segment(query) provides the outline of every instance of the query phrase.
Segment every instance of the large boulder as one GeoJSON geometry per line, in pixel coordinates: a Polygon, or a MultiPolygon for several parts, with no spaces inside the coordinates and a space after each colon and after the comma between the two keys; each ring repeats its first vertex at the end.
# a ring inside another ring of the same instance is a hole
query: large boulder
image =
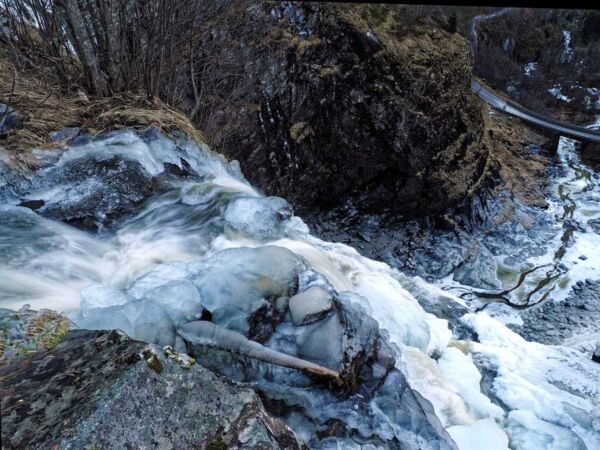
{"type": "Polygon", "coordinates": [[[213,39],[224,48],[219,59],[243,80],[244,90],[225,105],[215,104],[218,130],[207,130],[217,137],[212,146],[239,161],[246,176],[267,193],[286,197],[302,214],[352,203],[363,211],[391,212],[395,215],[409,216],[441,211],[464,197],[477,186],[486,165],[488,150],[481,142],[482,122],[480,107],[470,91],[472,63],[468,44],[462,37],[431,25],[411,23],[402,7],[381,5],[299,4],[291,1],[230,8],[211,23],[213,39]],[[230,107],[235,99],[239,107],[230,107]]]}
{"type": "Polygon", "coordinates": [[[48,172],[45,176],[35,179],[32,192],[21,205],[35,210],[44,216],[82,228],[94,230],[120,217],[125,213],[132,211],[154,192],[152,178],[137,161],[112,156],[104,159],[86,158],[76,159],[48,172]],[[48,185],[54,188],[51,192],[48,185]]]}
{"type": "Polygon", "coordinates": [[[98,331],[76,330],[52,350],[38,353],[13,365],[1,367],[2,391],[2,448],[165,448],[302,449],[306,447],[287,426],[267,413],[254,391],[242,385],[230,382],[191,362],[187,357],[133,340],[118,331],[98,331]]]}

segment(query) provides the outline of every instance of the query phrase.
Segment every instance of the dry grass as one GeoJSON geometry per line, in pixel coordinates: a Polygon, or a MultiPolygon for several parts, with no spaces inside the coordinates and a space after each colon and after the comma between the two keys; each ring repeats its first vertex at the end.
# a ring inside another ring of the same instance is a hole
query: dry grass
{"type": "Polygon", "coordinates": [[[186,115],[172,108],[157,98],[149,100],[145,95],[134,93],[120,93],[107,98],[91,102],[84,112],[85,119],[84,124],[87,129],[97,132],[113,129],[124,128],[140,128],[155,127],[168,134],[178,130],[187,134],[200,143],[206,142],[203,136],[192,124],[186,115]]]}
{"type": "Polygon", "coordinates": [[[149,99],[144,95],[136,93],[121,93],[107,98],[90,101],[82,91],[75,89],[68,91],[62,91],[41,72],[27,71],[19,71],[9,58],[6,48],[0,44],[0,102],[9,104],[22,115],[23,128],[11,131],[4,139],[0,140],[0,148],[5,147],[16,166],[26,170],[35,168],[38,159],[31,157],[31,150],[35,148],[51,149],[64,146],[64,142],[51,142],[49,133],[67,127],[79,127],[83,130],[93,134],[108,130],[128,127],[137,129],[155,127],[168,134],[176,130],[183,131],[198,142],[203,143],[205,139],[184,114],[170,107],[158,99],[149,99]]]}
{"type": "Polygon", "coordinates": [[[0,143],[10,150],[23,149],[29,149],[34,147],[47,146],[49,137],[48,133],[65,127],[78,125],[81,105],[75,95],[65,95],[60,92],[56,88],[45,83],[40,79],[27,73],[19,72],[16,67],[8,57],[6,50],[0,46],[0,101],[8,104],[23,115],[24,127],[16,132],[11,134],[0,143]]]}
{"type": "Polygon", "coordinates": [[[483,105],[483,116],[485,124],[485,133],[484,140],[490,148],[490,156],[498,163],[499,173],[506,187],[514,193],[519,200],[528,205],[542,207],[547,206],[545,191],[548,181],[545,170],[548,158],[535,153],[527,148],[527,144],[535,144],[545,148],[552,144],[551,140],[540,134],[517,119],[492,110],[488,105],[483,105]],[[492,116],[489,111],[493,111],[492,116]]]}

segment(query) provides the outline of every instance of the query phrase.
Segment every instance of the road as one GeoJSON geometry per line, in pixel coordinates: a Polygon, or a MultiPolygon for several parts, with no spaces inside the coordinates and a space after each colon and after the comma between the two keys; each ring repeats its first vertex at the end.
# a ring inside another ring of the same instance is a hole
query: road
{"type": "Polygon", "coordinates": [[[509,100],[503,98],[495,94],[479,83],[475,80],[472,80],[471,85],[472,90],[482,99],[493,107],[528,122],[556,132],[564,136],[578,140],[588,142],[600,142],[600,131],[591,130],[584,127],[561,122],[551,118],[532,112],[509,100]]]}

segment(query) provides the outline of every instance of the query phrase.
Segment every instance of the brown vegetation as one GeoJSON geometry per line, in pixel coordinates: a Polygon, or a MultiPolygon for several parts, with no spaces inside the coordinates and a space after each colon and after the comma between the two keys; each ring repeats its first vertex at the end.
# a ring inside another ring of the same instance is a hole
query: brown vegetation
{"type": "Polygon", "coordinates": [[[546,207],[546,190],[549,180],[545,173],[549,155],[553,153],[555,148],[551,139],[538,133],[519,120],[496,111],[485,104],[484,109],[485,135],[484,140],[490,149],[490,155],[502,181],[500,188],[509,190],[524,204],[541,207],[546,207]],[[546,155],[534,152],[530,148],[531,143],[549,151],[546,155]]]}
{"type": "MultiPolygon", "coordinates": [[[[262,54],[273,51],[264,31],[243,26],[244,16],[250,15],[247,2],[224,0],[201,2],[190,0],[144,0],[79,2],[75,0],[7,0],[0,9],[0,49],[3,59],[3,85],[0,101],[8,102],[11,83],[17,73],[17,91],[32,83],[30,104],[22,98],[18,106],[30,114],[29,107],[36,109],[35,116],[47,121],[44,129],[33,127],[24,144],[39,145],[46,142],[47,130],[83,123],[78,121],[83,115],[84,125],[99,129],[111,125],[139,123],[164,125],[183,124],[180,128],[200,139],[197,129],[203,130],[208,141],[219,151],[235,128],[240,126],[238,114],[254,107],[240,100],[251,88],[248,75],[260,72],[253,62],[262,54]],[[49,86],[53,93],[44,103],[45,109],[37,111],[37,93],[47,94],[49,86]],[[77,106],[78,114],[61,113],[55,118],[48,117],[52,112],[70,108],[73,102],[77,106]],[[247,54],[248,64],[240,70],[238,58],[241,52],[247,54]],[[222,40],[224,24],[233,39],[222,40]],[[91,102],[88,108],[81,108],[81,98],[89,98],[91,102]],[[53,101],[60,98],[61,106],[53,101]]],[[[25,139],[25,132],[19,132],[20,137],[25,139]]]]}
{"type": "Polygon", "coordinates": [[[9,104],[21,114],[22,128],[10,131],[0,142],[24,168],[34,166],[36,160],[28,157],[30,150],[37,147],[50,148],[62,146],[65,142],[51,142],[49,133],[67,127],[79,127],[91,133],[98,133],[108,130],[127,127],[138,128],[156,127],[167,133],[178,130],[187,134],[199,142],[204,142],[204,138],[185,115],[156,98],[149,99],[141,92],[123,92],[110,97],[90,100],[83,91],[62,89],[42,70],[27,69],[21,71],[8,56],[7,47],[0,44],[0,102],[9,104]]]}

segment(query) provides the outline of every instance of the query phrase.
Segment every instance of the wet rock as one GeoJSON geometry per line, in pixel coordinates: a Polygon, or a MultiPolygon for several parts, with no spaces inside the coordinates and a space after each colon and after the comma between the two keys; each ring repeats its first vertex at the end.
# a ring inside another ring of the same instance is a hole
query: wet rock
{"type": "Polygon", "coordinates": [[[592,229],[596,234],[600,234],[600,219],[595,219],[593,220],[589,220],[587,223],[592,229]]]}
{"type": "Polygon", "coordinates": [[[417,278],[409,278],[402,275],[401,281],[404,288],[408,290],[418,301],[422,308],[427,312],[433,314],[437,317],[447,320],[449,326],[452,331],[454,336],[460,339],[476,340],[476,337],[468,327],[465,327],[460,318],[468,312],[468,308],[463,305],[450,295],[441,290],[437,294],[431,291],[429,287],[424,289],[423,285],[423,281],[417,278]]]}
{"type": "Polygon", "coordinates": [[[108,225],[124,214],[132,211],[154,192],[152,178],[138,162],[114,156],[103,159],[87,158],[72,160],[59,167],[52,169],[40,177],[34,178],[33,184],[29,190],[36,200],[41,199],[45,204],[37,210],[41,215],[85,229],[95,230],[104,225],[108,225]],[[55,186],[51,191],[47,186],[55,186]]]}
{"type": "Polygon", "coordinates": [[[319,320],[329,312],[333,306],[332,294],[325,288],[321,286],[313,286],[305,291],[291,297],[289,301],[289,307],[293,323],[296,325],[305,325],[319,320]]]}
{"type": "Polygon", "coordinates": [[[23,127],[23,117],[20,113],[9,106],[0,102],[0,137],[12,130],[19,129],[23,127]]]}
{"type": "Polygon", "coordinates": [[[502,287],[501,283],[496,276],[496,265],[493,254],[488,249],[478,243],[474,243],[474,245],[468,249],[465,257],[454,271],[453,279],[463,284],[477,288],[490,289],[498,289],[502,287]]]}
{"type": "Polygon", "coordinates": [[[597,346],[592,356],[592,360],[596,362],[600,363],[600,346],[597,346]]]}
{"type": "Polygon", "coordinates": [[[196,174],[190,166],[189,162],[184,159],[180,159],[180,166],[172,163],[165,163],[164,165],[165,169],[165,173],[173,175],[179,179],[188,177],[192,177],[196,174]]]}
{"type": "Polygon", "coordinates": [[[57,220],[85,229],[96,230],[103,226],[108,225],[125,214],[131,212],[156,190],[152,178],[139,162],[115,156],[104,156],[97,153],[96,157],[86,157],[69,159],[62,164],[39,171],[32,179],[17,183],[12,188],[21,201],[20,205],[34,210],[42,216],[57,220]]]}
{"type": "Polygon", "coordinates": [[[30,209],[34,211],[36,211],[42,207],[44,206],[45,202],[42,200],[28,200],[20,203],[19,206],[22,206],[30,209]]]}
{"type": "Polygon", "coordinates": [[[1,368],[2,386],[2,443],[5,448],[201,448],[227,448],[250,449],[300,449],[306,447],[287,426],[267,413],[257,395],[245,386],[230,382],[197,365],[184,367],[156,347],[132,340],[119,331],[74,331],[53,350],[38,353],[16,364],[1,368]]]}
{"type": "Polygon", "coordinates": [[[564,344],[572,340],[576,347],[586,352],[592,353],[595,349],[580,338],[587,335],[592,336],[600,332],[600,280],[590,280],[575,284],[571,293],[564,301],[553,301],[549,299],[540,304],[525,310],[521,314],[523,325],[509,325],[512,329],[527,340],[553,345],[564,344]]]}

